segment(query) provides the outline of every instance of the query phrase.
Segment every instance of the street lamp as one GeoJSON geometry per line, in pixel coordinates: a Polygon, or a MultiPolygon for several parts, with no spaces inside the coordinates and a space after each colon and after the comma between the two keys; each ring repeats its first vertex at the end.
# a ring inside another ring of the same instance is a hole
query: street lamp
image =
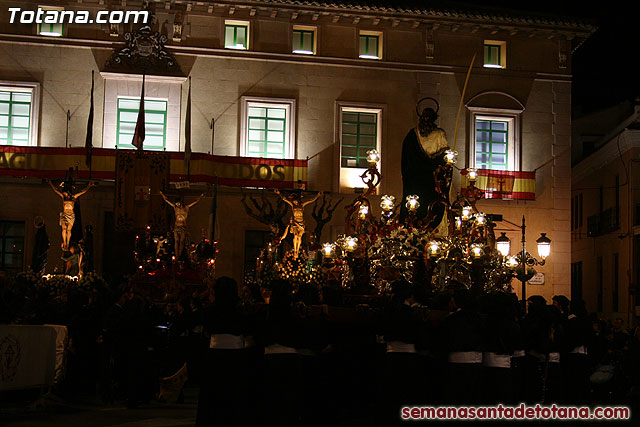
{"type": "Polygon", "coordinates": [[[505,232],[502,232],[500,238],[499,236],[496,240],[496,247],[498,251],[502,256],[507,257],[510,253],[510,245],[511,243],[509,238],[507,237],[505,232]]]}
{"type": "Polygon", "coordinates": [[[541,233],[541,237],[537,239],[538,253],[543,260],[550,255],[550,247],[551,241],[550,239],[546,237],[546,233],[541,233]]]}
{"type": "MultiPolygon", "coordinates": [[[[522,267],[522,274],[519,278],[522,284],[522,300],[526,302],[526,296],[527,266],[544,265],[547,257],[550,255],[551,241],[546,235],[546,233],[541,233],[541,237],[536,240],[540,261],[526,251],[525,229],[526,231],[525,218],[523,215],[521,226],[506,220],[503,221],[522,229],[522,249],[518,255],[507,258],[507,265],[511,268],[522,267]]],[[[496,249],[503,257],[509,257],[511,243],[505,232],[502,232],[500,237],[496,238],[496,249]]]]}
{"type": "Polygon", "coordinates": [[[544,265],[546,260],[550,253],[550,246],[551,240],[546,237],[546,233],[541,233],[541,237],[537,239],[538,251],[541,260],[538,260],[526,251],[525,244],[526,246],[525,232],[526,228],[524,215],[523,214],[521,230],[522,228],[522,249],[519,260],[522,267],[522,275],[520,279],[522,284],[522,300],[526,302],[526,270],[527,266],[544,265]]]}

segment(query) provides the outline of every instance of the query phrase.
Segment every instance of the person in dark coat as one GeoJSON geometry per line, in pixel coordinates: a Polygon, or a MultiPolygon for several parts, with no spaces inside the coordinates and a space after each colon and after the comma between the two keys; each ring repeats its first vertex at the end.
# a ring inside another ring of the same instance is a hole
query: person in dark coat
{"type": "Polygon", "coordinates": [[[488,296],[486,310],[487,316],[484,331],[483,374],[483,390],[482,395],[484,403],[491,405],[500,404],[515,404],[512,384],[513,380],[513,373],[511,369],[511,358],[516,348],[520,347],[521,334],[519,326],[515,319],[515,315],[508,295],[503,293],[496,293],[488,296]]]}
{"type": "Polygon", "coordinates": [[[589,378],[591,368],[591,364],[588,355],[587,350],[593,340],[593,329],[583,300],[573,299],[570,305],[570,313],[567,323],[566,346],[566,359],[561,361],[566,377],[565,387],[567,396],[567,403],[578,405],[583,405],[589,402],[591,388],[589,378]]]}
{"type": "Polygon", "coordinates": [[[551,320],[551,327],[550,346],[548,358],[545,403],[549,404],[556,403],[563,403],[566,399],[561,361],[566,355],[565,349],[566,345],[566,340],[568,316],[568,299],[566,305],[563,303],[559,305],[555,302],[557,297],[554,297],[554,304],[547,307],[551,320]]]}
{"type": "Polygon", "coordinates": [[[238,286],[234,279],[227,277],[219,277],[214,285],[215,302],[206,311],[204,317],[205,334],[210,335],[210,345],[205,359],[198,403],[196,425],[201,426],[221,425],[228,426],[237,426],[252,425],[248,415],[255,414],[255,408],[249,408],[245,399],[248,380],[246,365],[245,336],[250,334],[246,317],[239,307],[238,286]]]}
{"type": "Polygon", "coordinates": [[[267,316],[260,335],[260,340],[265,350],[265,368],[263,388],[264,406],[262,410],[264,425],[298,425],[301,419],[300,382],[302,372],[301,360],[297,350],[301,347],[300,336],[300,322],[292,310],[292,285],[285,279],[276,279],[271,282],[271,294],[267,316]]]}
{"type": "Polygon", "coordinates": [[[127,339],[127,329],[129,324],[125,307],[127,303],[133,296],[132,292],[128,289],[121,289],[117,294],[115,303],[107,310],[103,320],[102,335],[103,363],[99,379],[99,388],[103,398],[108,403],[113,403],[116,396],[117,392],[125,387],[127,371],[126,365],[127,339]]]}
{"type": "Polygon", "coordinates": [[[532,296],[527,299],[528,306],[527,313],[522,322],[522,329],[524,344],[525,355],[523,359],[524,395],[524,402],[530,404],[544,402],[545,374],[548,355],[550,348],[551,319],[546,306],[546,300],[541,296],[532,296]]]}
{"type": "Polygon", "coordinates": [[[479,389],[481,377],[483,336],[483,321],[477,310],[476,301],[467,289],[456,290],[453,297],[453,312],[443,321],[443,328],[444,348],[448,355],[447,374],[445,389],[446,402],[450,404],[473,404],[479,401],[479,389]]]}
{"type": "Polygon", "coordinates": [[[416,344],[419,340],[421,325],[415,311],[412,307],[412,285],[405,280],[397,280],[392,285],[392,298],[385,308],[383,313],[380,333],[386,342],[386,352],[384,358],[384,378],[382,384],[380,408],[382,412],[380,418],[388,425],[399,422],[399,414],[402,406],[422,404],[426,403],[422,391],[428,386],[424,381],[424,376],[420,357],[416,350],[416,344]]]}

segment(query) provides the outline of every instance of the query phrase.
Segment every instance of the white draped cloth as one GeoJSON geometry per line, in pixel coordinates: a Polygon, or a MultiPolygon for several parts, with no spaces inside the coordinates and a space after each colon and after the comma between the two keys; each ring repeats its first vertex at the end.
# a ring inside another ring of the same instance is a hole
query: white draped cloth
{"type": "Polygon", "coordinates": [[[0,391],[16,389],[22,389],[54,385],[56,371],[56,349],[57,335],[56,328],[48,326],[24,325],[0,325],[0,391]]]}

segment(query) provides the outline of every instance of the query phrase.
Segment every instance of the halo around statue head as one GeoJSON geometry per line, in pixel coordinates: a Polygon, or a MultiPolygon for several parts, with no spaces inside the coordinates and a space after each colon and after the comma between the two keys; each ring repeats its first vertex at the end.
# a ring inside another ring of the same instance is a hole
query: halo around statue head
{"type": "Polygon", "coordinates": [[[435,98],[429,97],[424,97],[417,102],[416,107],[416,113],[418,116],[419,117],[421,116],[422,112],[419,111],[419,107],[422,102],[426,100],[432,100],[436,105],[435,113],[437,116],[439,109],[439,103],[435,98]]]}

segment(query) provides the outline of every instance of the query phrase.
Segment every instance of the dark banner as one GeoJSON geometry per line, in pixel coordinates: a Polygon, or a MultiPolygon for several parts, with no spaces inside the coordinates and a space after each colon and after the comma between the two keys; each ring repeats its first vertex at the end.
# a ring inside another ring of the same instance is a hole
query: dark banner
{"type": "Polygon", "coordinates": [[[168,228],[168,222],[166,206],[159,191],[167,192],[169,186],[170,170],[170,155],[162,152],[139,152],[131,150],[117,150],[116,161],[114,209],[115,225],[117,231],[133,231],[143,229],[149,224],[155,232],[165,232],[168,228]]]}

